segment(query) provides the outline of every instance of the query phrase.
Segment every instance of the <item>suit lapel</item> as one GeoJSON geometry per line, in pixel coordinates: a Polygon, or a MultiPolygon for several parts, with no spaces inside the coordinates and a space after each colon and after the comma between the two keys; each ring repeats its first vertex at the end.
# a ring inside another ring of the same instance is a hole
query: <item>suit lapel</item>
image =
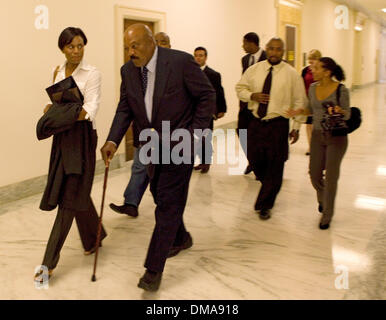
{"type": "Polygon", "coordinates": [[[131,82],[131,87],[136,98],[139,109],[141,111],[142,115],[146,121],[150,124],[147,118],[146,109],[143,95],[142,94],[142,87],[141,72],[141,68],[137,67],[132,63],[129,64],[130,71],[128,74],[129,79],[127,80],[131,82]]]}
{"type": "Polygon", "coordinates": [[[158,49],[158,53],[156,69],[155,87],[154,88],[153,98],[152,121],[150,122],[154,123],[157,114],[159,110],[160,105],[160,101],[164,93],[169,76],[170,72],[169,64],[165,56],[167,50],[160,47],[158,49]]]}

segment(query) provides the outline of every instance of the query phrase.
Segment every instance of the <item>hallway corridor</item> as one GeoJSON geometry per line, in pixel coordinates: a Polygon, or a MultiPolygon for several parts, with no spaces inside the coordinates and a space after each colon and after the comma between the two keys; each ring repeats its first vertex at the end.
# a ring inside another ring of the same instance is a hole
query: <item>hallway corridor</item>
{"type": "MultiPolygon", "coordinates": [[[[191,299],[324,299],[386,299],[386,84],[377,84],[351,92],[351,105],[362,109],[362,126],[349,136],[349,147],[342,164],[334,215],[330,230],[320,230],[316,196],[308,175],[308,162],[305,126],[302,126],[300,141],[291,147],[290,158],[286,163],[283,185],[269,221],[261,221],[253,209],[260,183],[251,175],[228,175],[228,165],[213,165],[207,175],[193,172],[185,215],[185,223],[193,238],[193,247],[168,260],[158,293],[147,293],[137,287],[138,280],[144,272],[143,264],[154,224],[154,204],[148,189],[139,208],[139,218],[133,219],[114,213],[107,205],[112,202],[120,204],[123,200],[122,194],[130,176],[130,167],[110,171],[103,222],[109,236],[104,241],[98,259],[97,282],[90,282],[95,256],[84,256],[75,222],[61,253],[61,258],[47,289],[36,289],[33,280],[34,270],[41,262],[56,211],[48,213],[38,210],[41,194],[0,206],[0,299],[191,299]]],[[[93,200],[99,212],[104,176],[96,176],[92,192],[93,200]]]]}

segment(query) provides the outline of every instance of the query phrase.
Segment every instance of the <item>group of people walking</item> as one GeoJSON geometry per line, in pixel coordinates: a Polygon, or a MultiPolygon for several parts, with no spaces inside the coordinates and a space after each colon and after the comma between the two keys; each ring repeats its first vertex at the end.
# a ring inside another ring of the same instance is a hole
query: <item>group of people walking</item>
{"type": "MultiPolygon", "coordinates": [[[[135,150],[131,178],[125,191],[123,205],[110,203],[111,210],[133,217],[138,217],[138,207],[148,184],[154,199],[156,222],[147,252],[144,275],[139,279],[138,287],[148,291],[158,291],[167,259],[192,246],[193,240],[183,221],[183,215],[188,195],[189,183],[194,168],[206,174],[210,169],[212,149],[210,142],[209,154],[203,151],[213,137],[209,134],[200,142],[193,133],[195,129],[213,129],[213,121],[223,117],[227,110],[220,74],[206,65],[208,53],[205,47],[197,47],[192,55],[171,48],[169,37],[164,33],[153,34],[144,24],[134,24],[127,28],[124,37],[125,51],[129,61],[122,66],[120,98],[108,137],[100,152],[107,167],[132,122],[135,150]],[[163,143],[173,147],[180,142],[162,136],[162,121],[169,121],[171,131],[185,129],[191,132],[192,145],[202,143],[200,165],[193,167],[195,154],[190,154],[190,163],[141,163],[140,150],[147,143],[139,139],[140,132],[149,129],[160,134],[159,160],[169,149],[162,148],[163,143]]],[[[243,47],[247,54],[242,60],[242,77],[235,87],[240,103],[237,131],[247,130],[247,142],[240,141],[249,163],[244,174],[254,173],[261,186],[254,208],[262,220],[269,219],[283,180],[284,165],[289,153],[289,138],[293,144],[298,140],[300,127],[308,114],[312,115],[313,126],[310,148],[310,173],[312,184],[317,192],[318,209],[322,214],[319,227],[327,230],[332,220],[340,164],[347,148],[347,136],[335,137],[319,126],[324,112],[340,114],[347,120],[350,116],[348,89],[339,83],[344,79],[343,70],[330,58],[314,55],[311,65],[303,74],[304,81],[294,68],[283,60],[285,45],[281,38],[271,38],[264,50],[260,48],[258,34],[248,33],[243,40],[243,47]],[[308,91],[307,99],[305,85],[308,91]]],[[[81,29],[69,27],[60,34],[58,44],[66,59],[65,63],[54,70],[52,82],[56,83],[70,76],[74,78],[84,98],[82,103],[69,102],[48,104],[38,125],[38,139],[54,136],[52,147],[48,181],[40,207],[43,211],[59,208],[47,246],[42,265],[48,267],[50,277],[58,263],[61,249],[75,217],[86,255],[96,252],[98,217],[90,196],[95,167],[96,131],[95,119],[100,100],[101,74],[96,68],[87,64],[83,59],[87,38],[81,29]]],[[[36,282],[41,280],[42,270],[35,275],[36,282]]],[[[101,241],[108,235],[102,228],[101,241]]]]}

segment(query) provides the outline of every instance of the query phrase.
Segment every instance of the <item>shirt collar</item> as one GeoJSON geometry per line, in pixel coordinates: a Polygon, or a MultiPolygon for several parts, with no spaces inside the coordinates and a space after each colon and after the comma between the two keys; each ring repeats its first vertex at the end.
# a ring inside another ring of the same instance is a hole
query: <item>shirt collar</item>
{"type": "MultiPolygon", "coordinates": [[[[92,69],[90,65],[85,61],[82,59],[80,63],[74,71],[75,73],[75,70],[82,69],[88,71],[92,69]]],[[[66,63],[67,65],[67,60],[61,65],[60,66],[58,72],[59,70],[59,72],[65,69],[66,63]]]]}
{"type": "Polygon", "coordinates": [[[154,73],[156,69],[157,58],[158,54],[158,46],[156,46],[155,50],[152,57],[148,63],[147,63],[146,67],[150,72],[154,73]]]}
{"type": "Polygon", "coordinates": [[[262,48],[258,48],[260,49],[255,53],[251,55],[255,56],[255,58],[261,55],[261,52],[264,50],[262,48]]]}
{"type": "Polygon", "coordinates": [[[273,67],[273,71],[277,70],[277,71],[281,69],[284,66],[285,62],[283,61],[282,60],[279,64],[275,65],[271,65],[268,61],[268,59],[267,59],[265,60],[264,60],[266,67],[265,65],[265,70],[268,72],[271,67],[273,67]]]}
{"type": "Polygon", "coordinates": [[[204,66],[200,66],[201,70],[203,70],[207,67],[206,63],[204,66]]]}

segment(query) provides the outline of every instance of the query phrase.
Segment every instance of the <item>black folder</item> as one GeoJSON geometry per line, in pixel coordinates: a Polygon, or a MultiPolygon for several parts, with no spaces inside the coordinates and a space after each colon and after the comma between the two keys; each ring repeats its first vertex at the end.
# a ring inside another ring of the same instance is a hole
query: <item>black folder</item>
{"type": "Polygon", "coordinates": [[[78,102],[83,104],[84,98],[73,77],[71,76],[45,89],[48,95],[53,103],[67,103],[78,102]]]}

